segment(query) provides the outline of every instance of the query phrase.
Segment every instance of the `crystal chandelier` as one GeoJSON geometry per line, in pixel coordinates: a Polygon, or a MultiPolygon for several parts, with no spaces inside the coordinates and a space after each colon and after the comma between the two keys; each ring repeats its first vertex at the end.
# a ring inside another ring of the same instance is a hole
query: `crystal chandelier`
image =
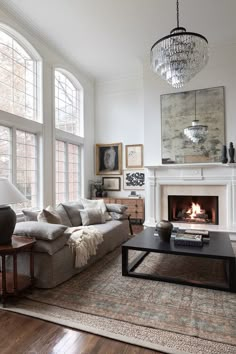
{"type": "Polygon", "coordinates": [[[203,143],[206,139],[208,132],[208,127],[205,125],[203,125],[199,124],[199,120],[196,119],[196,90],[195,92],[195,119],[192,121],[192,125],[184,129],[184,133],[186,137],[194,143],[203,143]]]}
{"type": "Polygon", "coordinates": [[[177,0],[177,27],[172,30],[169,35],[166,36],[157,41],[151,48],[151,66],[154,72],[158,74],[175,88],[179,88],[189,81],[207,64],[208,58],[208,42],[206,38],[200,34],[191,32],[186,32],[185,28],[179,26],[179,0],[177,0]]]}

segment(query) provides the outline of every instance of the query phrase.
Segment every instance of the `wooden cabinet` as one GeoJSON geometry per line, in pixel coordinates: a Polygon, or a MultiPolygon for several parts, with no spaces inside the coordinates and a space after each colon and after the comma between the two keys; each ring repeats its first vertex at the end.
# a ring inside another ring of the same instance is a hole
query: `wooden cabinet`
{"type": "Polygon", "coordinates": [[[103,198],[105,203],[113,203],[126,205],[128,207],[127,212],[129,215],[130,213],[130,218],[137,221],[143,222],[145,218],[144,199],[142,198],[103,198]]]}

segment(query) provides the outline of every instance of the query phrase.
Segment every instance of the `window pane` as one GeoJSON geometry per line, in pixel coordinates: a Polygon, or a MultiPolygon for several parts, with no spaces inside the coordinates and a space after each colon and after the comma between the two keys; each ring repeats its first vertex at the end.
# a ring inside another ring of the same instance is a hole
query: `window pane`
{"type": "Polygon", "coordinates": [[[67,76],[58,71],[55,71],[55,122],[56,128],[76,135],[80,134],[80,109],[79,105],[80,103],[79,97],[81,93],[81,90],[73,85],[73,83],[69,80],[67,76]]]}
{"type": "Polygon", "coordinates": [[[60,141],[56,141],[56,203],[71,200],[69,201],[77,200],[80,195],[80,165],[81,161],[80,156],[80,147],[76,145],[60,141]]]}
{"type": "Polygon", "coordinates": [[[4,111],[18,115],[31,120],[40,121],[37,109],[37,85],[36,60],[33,59],[17,41],[7,34],[0,30],[0,109],[4,111]],[[31,99],[28,97],[31,96],[31,99]]]}
{"type": "Polygon", "coordinates": [[[0,126],[0,177],[5,177],[9,179],[11,179],[12,173],[12,165],[11,144],[11,132],[10,128],[2,126],[0,126]]]}
{"type": "Polygon", "coordinates": [[[16,133],[16,184],[18,189],[25,195],[28,200],[27,202],[18,204],[15,207],[15,209],[21,209],[24,207],[37,207],[38,194],[37,187],[37,139],[35,134],[28,133],[23,131],[17,130],[16,133]]]}
{"type": "Polygon", "coordinates": [[[76,145],[72,144],[68,144],[68,184],[69,200],[74,201],[72,200],[77,200],[80,193],[80,164],[80,147],[76,145]]]}
{"type": "Polygon", "coordinates": [[[56,205],[60,202],[66,201],[66,197],[65,178],[66,168],[65,161],[65,157],[66,145],[64,142],[60,141],[56,141],[56,205]]]}

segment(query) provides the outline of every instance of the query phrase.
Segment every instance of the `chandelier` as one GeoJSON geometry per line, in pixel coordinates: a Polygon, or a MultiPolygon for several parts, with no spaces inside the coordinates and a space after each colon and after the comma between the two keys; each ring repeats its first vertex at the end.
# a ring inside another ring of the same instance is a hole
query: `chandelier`
{"type": "Polygon", "coordinates": [[[184,129],[184,133],[186,137],[194,143],[203,143],[206,139],[208,132],[208,127],[205,125],[203,125],[199,124],[199,120],[196,119],[196,90],[195,92],[195,118],[192,122],[192,125],[184,129]]]}
{"type": "Polygon", "coordinates": [[[157,41],[151,48],[151,66],[154,72],[159,75],[175,88],[179,88],[184,86],[184,84],[191,80],[207,63],[208,59],[208,42],[206,38],[200,34],[186,31],[185,27],[179,27],[179,0],[177,0],[177,27],[172,30],[169,35],[166,36],[157,41]]]}

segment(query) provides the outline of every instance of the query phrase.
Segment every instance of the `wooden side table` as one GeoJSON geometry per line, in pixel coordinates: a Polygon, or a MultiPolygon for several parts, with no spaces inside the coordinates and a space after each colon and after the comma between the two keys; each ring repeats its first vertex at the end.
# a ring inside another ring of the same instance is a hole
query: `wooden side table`
{"type": "Polygon", "coordinates": [[[4,305],[8,296],[18,296],[19,292],[33,285],[34,277],[34,262],[32,249],[34,244],[37,241],[33,238],[31,238],[20,236],[16,236],[12,235],[12,243],[8,245],[0,245],[0,252],[1,262],[2,268],[0,274],[0,291],[2,304],[4,305]],[[29,252],[29,276],[20,274],[18,274],[17,267],[17,255],[22,252],[29,252]],[[13,256],[13,270],[10,272],[6,272],[6,256],[13,256]]]}

